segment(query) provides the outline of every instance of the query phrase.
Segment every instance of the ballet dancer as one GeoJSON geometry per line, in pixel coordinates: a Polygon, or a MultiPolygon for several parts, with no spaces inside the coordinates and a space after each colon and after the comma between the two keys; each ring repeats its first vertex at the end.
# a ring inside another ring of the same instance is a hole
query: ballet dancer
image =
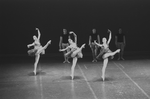
{"type": "Polygon", "coordinates": [[[121,27],[119,30],[119,34],[118,32],[115,36],[115,44],[117,48],[121,49],[120,53],[118,55],[118,60],[120,60],[120,59],[124,60],[123,56],[124,52],[124,50],[126,43],[125,36],[122,32],[122,31],[121,27]]]}
{"type": "Polygon", "coordinates": [[[33,38],[34,42],[32,44],[28,44],[27,47],[30,48],[32,46],[34,46],[34,48],[30,50],[28,50],[28,54],[31,56],[35,56],[35,60],[33,73],[36,75],[37,69],[37,65],[39,61],[40,57],[40,54],[45,54],[45,50],[51,42],[51,40],[48,41],[46,45],[42,47],[41,42],[40,44],[40,39],[41,35],[40,31],[37,27],[36,29],[38,32],[38,37],[34,35],[33,38]]]}
{"type": "Polygon", "coordinates": [[[108,59],[109,57],[113,57],[115,54],[120,52],[120,49],[115,50],[117,51],[112,52],[109,48],[109,44],[111,40],[111,32],[108,28],[108,32],[110,33],[109,36],[108,42],[106,38],[102,38],[102,40],[103,44],[100,44],[95,41],[94,40],[95,44],[96,44],[102,48],[101,52],[100,53],[97,57],[98,59],[101,55],[103,59],[102,75],[102,77],[101,75],[103,82],[105,79],[105,71],[108,63],[108,59]]]}
{"type": "Polygon", "coordinates": [[[74,77],[74,71],[78,58],[83,58],[82,49],[85,48],[85,44],[84,43],[81,47],[77,47],[77,37],[75,33],[71,31],[70,33],[69,31],[69,34],[73,34],[75,38],[75,41],[74,41],[70,38],[69,40],[68,38],[69,46],[64,49],[60,49],[59,51],[65,51],[69,49],[70,51],[65,54],[66,57],[70,57],[73,58],[72,63],[71,71],[71,75],[70,75],[73,81],[74,77]]]}
{"type": "MultiPolygon", "coordinates": [[[[70,37],[69,32],[68,34],[66,29],[63,29],[63,33],[60,37],[59,45],[59,49],[63,49],[67,47],[68,46],[69,46],[68,40],[70,37]]],[[[65,54],[70,50],[65,50],[67,51],[63,51],[64,55],[64,62],[62,63],[71,63],[68,61],[68,57],[65,56],[65,54]]]]}
{"type": "Polygon", "coordinates": [[[92,32],[89,37],[89,45],[91,49],[93,57],[92,63],[93,62],[97,62],[96,58],[97,54],[98,46],[93,42],[96,41],[99,43],[100,43],[100,36],[96,33],[96,29],[92,29],[92,32]]]}

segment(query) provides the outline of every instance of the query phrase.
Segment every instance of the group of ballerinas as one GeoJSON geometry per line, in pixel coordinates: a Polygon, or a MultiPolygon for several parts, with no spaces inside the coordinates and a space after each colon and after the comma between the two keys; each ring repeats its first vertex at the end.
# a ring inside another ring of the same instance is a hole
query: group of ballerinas
{"type": "MultiPolygon", "coordinates": [[[[64,59],[65,59],[64,63],[69,62],[67,63],[71,63],[67,60],[70,58],[74,59],[72,61],[71,73],[70,77],[71,75],[72,81],[74,78],[74,71],[78,58],[83,58],[82,49],[86,47],[84,46],[87,44],[82,44],[82,46],[80,47],[77,46],[77,35],[72,31],[69,32],[68,36],[67,31],[66,29],[63,29],[63,34],[60,38],[59,47],[61,48],[58,50],[64,52],[64,59]],[[74,42],[73,40],[69,35],[71,35],[73,34],[74,38],[74,42]]],[[[117,51],[112,52],[109,48],[109,44],[111,40],[112,36],[111,37],[111,32],[108,28],[109,36],[108,42],[107,40],[104,36],[104,38],[102,38],[102,42],[104,43],[101,44],[95,40],[94,41],[93,43],[100,47],[101,47],[101,51],[99,55],[98,54],[97,58],[102,57],[103,59],[103,63],[102,74],[103,75],[101,76],[104,82],[105,78],[105,71],[108,63],[108,59],[109,57],[113,57],[115,54],[120,52],[120,49],[115,50],[117,51]]],[[[33,38],[34,42],[31,44],[27,45],[28,48],[32,46],[34,46],[34,48],[28,51],[28,54],[32,56],[35,56],[34,70],[33,71],[36,76],[36,72],[38,61],[39,63],[40,54],[45,54],[45,49],[49,46],[47,45],[51,44],[51,40],[49,40],[45,46],[42,46],[40,43],[40,36],[41,36],[40,32],[38,28],[35,29],[38,31],[38,36],[37,38],[34,34],[33,38]]]]}

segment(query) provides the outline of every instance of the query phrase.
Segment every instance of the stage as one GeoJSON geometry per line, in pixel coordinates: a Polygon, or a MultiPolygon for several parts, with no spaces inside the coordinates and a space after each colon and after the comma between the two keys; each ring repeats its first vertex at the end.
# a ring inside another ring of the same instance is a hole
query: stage
{"type": "Polygon", "coordinates": [[[0,70],[0,98],[3,99],[150,99],[150,59],[127,59],[123,61],[113,60],[109,61],[108,66],[106,69],[106,80],[103,82],[101,78],[102,60],[98,61],[99,62],[92,63],[90,59],[85,60],[79,59],[79,60],[75,68],[75,76],[74,80],[71,80],[70,73],[71,63],[63,63],[62,64],[63,60],[54,60],[54,58],[50,58],[50,59],[42,57],[38,65],[38,71],[37,76],[33,76],[33,69],[34,57],[30,57],[26,58],[5,58],[5,61],[1,63],[0,70]]]}

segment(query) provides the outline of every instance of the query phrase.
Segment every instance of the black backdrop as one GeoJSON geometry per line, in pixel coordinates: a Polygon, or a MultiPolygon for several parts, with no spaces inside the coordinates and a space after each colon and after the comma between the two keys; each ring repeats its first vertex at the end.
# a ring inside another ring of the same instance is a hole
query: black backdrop
{"type": "MultiPolygon", "coordinates": [[[[33,42],[32,36],[36,34],[35,27],[39,28],[41,32],[41,42],[43,46],[50,38],[52,41],[52,43],[45,52],[50,53],[58,53],[59,38],[62,32],[62,29],[65,28],[69,31],[72,30],[78,35],[78,44],[80,47],[82,43],[88,43],[88,37],[91,32],[92,28],[96,28],[101,38],[105,36],[108,38],[107,29],[109,28],[112,32],[113,36],[112,40],[110,44],[110,49],[115,50],[116,48],[114,42],[114,35],[119,31],[117,30],[121,27],[126,36],[127,45],[125,51],[150,51],[149,43],[150,43],[149,35],[150,33],[150,4],[149,0],[1,0],[0,3],[0,55],[19,54],[26,54],[28,49],[26,45],[33,42]]],[[[90,52],[89,46],[86,46],[85,52],[90,52]]]]}

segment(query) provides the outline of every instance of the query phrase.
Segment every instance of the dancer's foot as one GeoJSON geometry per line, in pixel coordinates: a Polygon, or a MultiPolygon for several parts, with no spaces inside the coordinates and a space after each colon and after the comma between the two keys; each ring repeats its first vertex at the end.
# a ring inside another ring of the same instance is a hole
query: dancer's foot
{"type": "Polygon", "coordinates": [[[72,81],[74,78],[73,74],[72,73],[71,76],[70,74],[72,81]]]}
{"type": "Polygon", "coordinates": [[[91,61],[93,62],[97,62],[97,60],[95,59],[93,60],[91,61]]]}
{"type": "Polygon", "coordinates": [[[67,60],[66,62],[69,63],[71,62],[67,60]]]}
{"type": "Polygon", "coordinates": [[[63,63],[67,63],[66,59],[64,62],[63,60],[63,63]]]}
{"type": "Polygon", "coordinates": [[[50,41],[49,39],[48,44],[51,44],[51,40],[50,41]]]}
{"type": "Polygon", "coordinates": [[[116,60],[120,60],[120,56],[119,58],[116,60]]]}
{"type": "Polygon", "coordinates": [[[33,71],[34,75],[36,75],[36,71],[35,70],[33,71]]]}
{"type": "Polygon", "coordinates": [[[101,60],[99,56],[96,57],[97,60],[101,60]]]}
{"type": "Polygon", "coordinates": [[[126,60],[122,57],[121,58],[122,60],[126,60]]]}
{"type": "Polygon", "coordinates": [[[105,78],[104,75],[103,77],[102,75],[101,77],[104,82],[105,78]]]}
{"type": "Polygon", "coordinates": [[[118,49],[117,48],[116,53],[119,53],[120,51],[120,49],[118,49]]]}
{"type": "Polygon", "coordinates": [[[81,48],[85,48],[86,43],[85,45],[84,43],[81,47],[81,48]]]}

